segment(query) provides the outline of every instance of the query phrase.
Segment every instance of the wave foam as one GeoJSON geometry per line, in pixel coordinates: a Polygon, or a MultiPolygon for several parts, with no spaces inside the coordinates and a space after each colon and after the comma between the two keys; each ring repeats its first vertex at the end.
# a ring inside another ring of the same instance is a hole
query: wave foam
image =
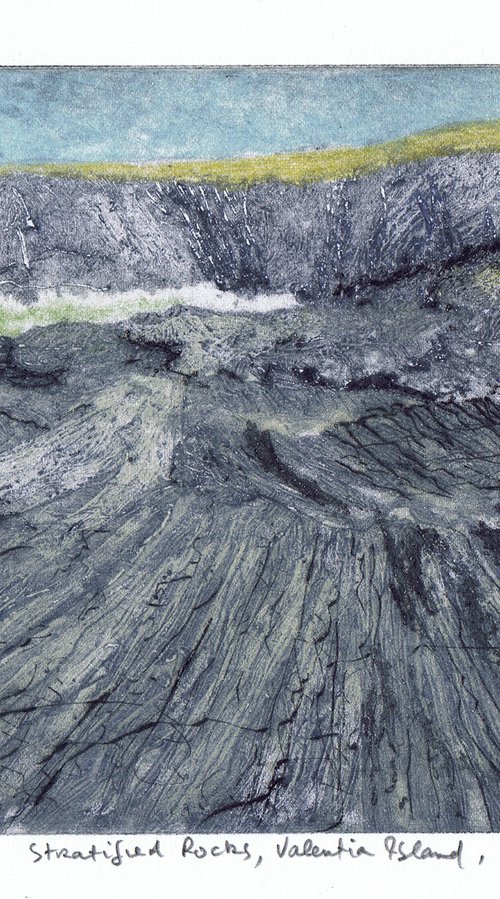
{"type": "Polygon", "coordinates": [[[74,285],[65,292],[61,290],[43,289],[39,291],[37,302],[28,306],[9,296],[0,296],[0,334],[16,335],[33,327],[44,326],[61,321],[82,321],[119,322],[141,313],[153,312],[160,313],[176,305],[181,305],[223,313],[255,313],[262,314],[295,307],[297,302],[291,293],[260,293],[248,298],[229,291],[222,291],[209,281],[196,284],[176,289],[157,290],[149,293],[139,289],[120,292],[102,291],[82,288],[75,291],[74,285]]]}

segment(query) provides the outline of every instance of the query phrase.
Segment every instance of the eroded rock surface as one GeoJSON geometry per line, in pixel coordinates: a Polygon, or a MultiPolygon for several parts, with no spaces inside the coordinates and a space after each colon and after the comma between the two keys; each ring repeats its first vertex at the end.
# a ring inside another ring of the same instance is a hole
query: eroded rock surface
{"type": "Polygon", "coordinates": [[[218,315],[181,310],[166,317],[146,316],[120,326],[59,325],[0,342],[0,539],[2,613],[0,703],[1,729],[0,827],[6,832],[223,831],[458,831],[498,829],[498,716],[499,504],[498,312],[496,262],[480,260],[442,270],[432,303],[423,302],[416,275],[395,286],[365,286],[362,301],[265,315],[218,315]]]}

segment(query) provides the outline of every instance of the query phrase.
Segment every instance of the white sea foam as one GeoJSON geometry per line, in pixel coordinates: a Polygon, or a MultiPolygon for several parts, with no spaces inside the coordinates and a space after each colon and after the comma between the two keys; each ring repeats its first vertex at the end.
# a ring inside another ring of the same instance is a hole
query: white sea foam
{"type": "Polygon", "coordinates": [[[218,290],[211,282],[203,282],[196,285],[169,292],[169,295],[174,297],[174,302],[215,311],[242,312],[252,312],[265,313],[296,306],[297,302],[291,293],[258,293],[250,297],[241,296],[229,291],[218,290]]]}
{"type": "Polygon", "coordinates": [[[173,306],[181,305],[223,313],[252,313],[265,314],[276,310],[293,308],[298,304],[291,293],[260,293],[250,296],[239,295],[233,292],[220,290],[209,281],[176,289],[167,289],[148,292],[138,289],[120,292],[105,291],[72,284],[66,289],[41,289],[35,304],[27,306],[10,296],[0,294],[0,333],[6,333],[5,328],[13,333],[25,331],[32,327],[64,320],[114,322],[122,321],[140,313],[164,311],[173,306]]]}

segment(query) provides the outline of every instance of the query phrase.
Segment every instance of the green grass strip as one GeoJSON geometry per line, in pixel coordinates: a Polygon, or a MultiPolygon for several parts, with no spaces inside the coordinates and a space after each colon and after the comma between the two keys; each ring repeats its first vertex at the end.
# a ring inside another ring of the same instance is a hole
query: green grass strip
{"type": "Polygon", "coordinates": [[[136,180],[205,182],[214,183],[230,188],[245,187],[259,182],[278,181],[295,184],[346,179],[370,173],[384,167],[423,160],[432,157],[450,156],[473,152],[500,152],[500,120],[485,122],[473,122],[434,129],[397,140],[368,146],[325,149],[209,161],[179,161],[141,164],[121,163],[72,163],[28,165],[5,165],[0,168],[0,175],[21,171],[53,176],[85,178],[91,180],[106,179],[124,181],[136,180]]]}

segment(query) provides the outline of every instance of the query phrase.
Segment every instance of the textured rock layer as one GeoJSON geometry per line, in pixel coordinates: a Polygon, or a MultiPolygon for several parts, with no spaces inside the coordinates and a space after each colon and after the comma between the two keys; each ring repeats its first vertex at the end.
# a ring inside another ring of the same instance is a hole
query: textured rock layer
{"type": "Polygon", "coordinates": [[[76,283],[121,289],[212,279],[225,287],[286,289],[321,302],[270,315],[222,315],[180,310],[115,326],[59,325],[0,340],[1,747],[0,823],[8,832],[239,831],[478,831],[499,829],[498,768],[499,454],[498,350],[497,157],[446,161],[377,175],[356,184],[255,188],[246,196],[197,187],[66,183],[22,177],[2,181],[3,274],[27,300],[43,285],[76,283]]]}
{"type": "Polygon", "coordinates": [[[498,248],[500,230],[499,155],[477,154],[438,159],[386,169],[363,179],[299,187],[267,182],[244,191],[225,191],[213,185],[101,182],[22,175],[0,178],[0,253],[1,291],[31,301],[42,288],[123,290],[177,287],[200,281],[214,281],[221,289],[290,291],[310,301],[327,300],[376,281],[383,284],[412,273],[429,273],[483,251],[498,248]]]}

